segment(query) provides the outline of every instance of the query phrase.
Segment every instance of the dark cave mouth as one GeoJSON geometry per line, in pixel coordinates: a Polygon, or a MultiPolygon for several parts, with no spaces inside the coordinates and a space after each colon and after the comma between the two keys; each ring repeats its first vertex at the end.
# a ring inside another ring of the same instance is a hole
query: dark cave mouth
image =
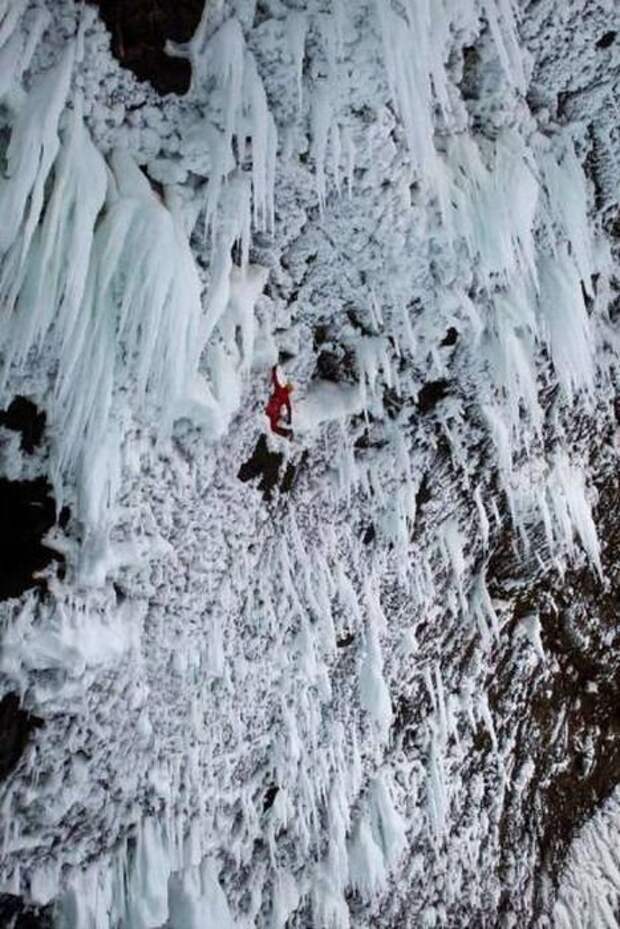
{"type": "Polygon", "coordinates": [[[11,772],[15,769],[33,733],[44,725],[43,720],[21,708],[19,696],[15,693],[11,692],[4,695],[0,701],[0,781],[6,779],[11,772]]]}
{"type": "MultiPolygon", "coordinates": [[[[51,485],[44,476],[16,481],[0,476],[0,601],[19,597],[35,587],[45,593],[47,586],[45,579],[37,576],[54,563],[64,563],[64,557],[43,543],[43,538],[56,523],[64,529],[70,516],[68,508],[63,508],[57,519],[57,509],[51,485]]],[[[27,455],[33,455],[42,446],[47,418],[32,401],[22,396],[16,396],[7,408],[0,412],[0,426],[21,434],[20,447],[27,455]]]]}
{"type": "Polygon", "coordinates": [[[132,71],[139,81],[148,81],[160,95],[172,94],[183,95],[189,90],[191,82],[191,66],[188,60],[169,56],[164,50],[167,40],[180,43],[189,41],[198,27],[204,8],[204,0],[88,0],[98,7],[100,15],[112,37],[112,53],[122,66],[132,71]]]}
{"type": "Polygon", "coordinates": [[[42,907],[30,906],[22,897],[7,893],[0,893],[0,928],[5,929],[53,929],[54,923],[52,904],[42,907]]]}
{"type": "Polygon", "coordinates": [[[29,454],[34,454],[42,442],[46,425],[46,416],[44,412],[40,411],[32,401],[22,395],[17,395],[5,411],[0,411],[0,425],[10,430],[21,433],[21,450],[29,454]]]}
{"type": "MultiPolygon", "coordinates": [[[[29,590],[35,588],[45,591],[47,587],[46,580],[37,576],[54,562],[64,563],[62,555],[44,544],[43,537],[56,523],[56,505],[52,495],[52,488],[46,478],[40,477],[32,480],[12,481],[0,477],[0,558],[2,566],[0,573],[0,600],[17,598],[29,590]]],[[[58,523],[65,525],[69,510],[63,510],[58,523]]]]}

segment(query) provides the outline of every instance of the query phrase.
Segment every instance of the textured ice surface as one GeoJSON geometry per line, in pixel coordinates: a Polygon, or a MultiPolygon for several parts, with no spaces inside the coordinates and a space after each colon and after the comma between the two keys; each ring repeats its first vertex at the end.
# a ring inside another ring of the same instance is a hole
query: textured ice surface
{"type": "Polygon", "coordinates": [[[193,39],[168,51],[191,62],[193,84],[185,97],[161,97],[118,67],[94,9],[65,0],[0,0],[1,407],[25,395],[47,414],[44,444],[30,457],[0,428],[0,466],[12,480],[47,477],[72,517],[45,538],[65,559],[64,571],[47,570],[47,596],[30,594],[1,605],[0,696],[15,692],[42,723],[0,789],[0,890],[50,910],[61,929],[192,929],[492,926],[616,926],[619,890],[613,791],[620,773],[617,724],[618,436],[616,423],[618,174],[618,43],[607,40],[618,16],[612,1],[311,0],[302,6],[283,0],[209,2],[193,39]],[[268,435],[267,445],[288,475],[270,500],[237,475],[265,430],[271,367],[280,360],[293,382],[293,443],[268,435]]]}

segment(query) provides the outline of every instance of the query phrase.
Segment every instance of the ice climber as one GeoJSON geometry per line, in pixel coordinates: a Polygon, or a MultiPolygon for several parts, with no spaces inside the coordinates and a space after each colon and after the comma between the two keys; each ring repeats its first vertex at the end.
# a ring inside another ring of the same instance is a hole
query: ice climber
{"type": "Polygon", "coordinates": [[[272,368],[272,380],[273,390],[265,410],[270,422],[271,431],[288,439],[292,439],[293,433],[290,427],[292,420],[292,413],[290,395],[294,388],[290,382],[282,382],[279,369],[277,365],[272,368]]]}

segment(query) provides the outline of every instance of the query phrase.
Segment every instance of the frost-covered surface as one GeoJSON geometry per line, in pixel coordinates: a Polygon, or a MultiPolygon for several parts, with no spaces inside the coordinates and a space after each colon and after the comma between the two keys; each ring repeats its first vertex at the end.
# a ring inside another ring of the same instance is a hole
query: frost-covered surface
{"type": "Polygon", "coordinates": [[[571,858],[563,876],[554,910],[555,923],[560,927],[585,926],[605,926],[614,927],[617,923],[620,903],[619,896],[620,877],[617,839],[620,827],[617,792],[582,830],[574,843],[571,858]]]}
{"type": "Polygon", "coordinates": [[[617,362],[618,134],[616,116],[620,41],[598,41],[618,24],[613,1],[513,3],[509,0],[312,0],[305,4],[224,0],[210,3],[192,41],[169,51],[190,59],[194,81],[187,97],[161,99],[117,66],[94,10],[66,0],[0,0],[0,85],[5,165],[0,191],[2,407],[19,392],[47,412],[46,449],[31,460],[2,429],[2,467],[11,480],[45,474],[72,517],[47,540],[66,556],[65,576],[49,574],[47,595],[2,603],[1,693],[16,692],[44,724],[2,787],[2,891],[52,909],[64,929],[190,929],[587,925],[593,895],[608,926],[617,920],[617,802],[597,809],[618,783],[618,439],[614,409],[617,362]],[[291,492],[265,497],[236,476],[264,428],[270,369],[283,351],[293,381],[295,443],[269,441],[295,469],[291,492]],[[600,863],[585,866],[590,841],[600,863]]]}

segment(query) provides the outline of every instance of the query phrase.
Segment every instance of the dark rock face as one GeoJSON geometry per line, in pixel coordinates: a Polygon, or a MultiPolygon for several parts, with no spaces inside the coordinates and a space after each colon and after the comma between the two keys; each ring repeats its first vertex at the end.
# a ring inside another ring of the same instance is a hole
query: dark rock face
{"type": "Polygon", "coordinates": [[[204,0],[89,0],[99,7],[100,14],[112,36],[112,52],[122,65],[132,71],[139,80],[149,81],[160,94],[185,94],[189,88],[191,79],[191,66],[187,60],[170,57],[164,51],[166,41],[185,42],[191,38],[199,23],[204,7],[204,0]]]}
{"type": "Polygon", "coordinates": [[[362,541],[364,545],[369,545],[375,540],[376,536],[376,530],[374,524],[370,523],[367,527],[364,532],[362,536],[362,541]]]}
{"type": "Polygon", "coordinates": [[[280,489],[282,493],[290,493],[293,487],[297,470],[293,464],[289,463],[288,464],[281,482],[280,489]]]}
{"type": "Polygon", "coordinates": [[[238,477],[243,483],[260,477],[259,491],[263,493],[265,499],[269,500],[280,479],[280,469],[283,459],[283,454],[269,451],[265,435],[261,435],[251,457],[243,463],[238,473],[238,477]]]}
{"type": "MultiPolygon", "coordinates": [[[[45,588],[45,583],[32,576],[54,561],[62,561],[62,557],[41,543],[42,537],[56,523],[56,509],[51,486],[45,478],[41,477],[31,480],[13,481],[0,477],[0,517],[2,528],[0,535],[0,600],[18,597],[27,590],[36,586],[45,588]]],[[[41,447],[46,425],[46,416],[30,399],[17,395],[4,412],[0,410],[0,426],[21,434],[21,450],[32,455],[41,447]]],[[[58,522],[64,528],[70,515],[67,508],[63,508],[58,522]]]]}
{"type": "Polygon", "coordinates": [[[266,812],[271,809],[279,791],[279,787],[275,784],[271,784],[267,789],[264,796],[263,805],[263,812],[266,812]]]}
{"type": "MultiPolygon", "coordinates": [[[[572,839],[597,808],[609,797],[620,782],[620,670],[618,616],[620,522],[617,515],[620,502],[620,483],[615,475],[607,475],[598,486],[599,504],[596,516],[602,544],[601,559],[606,580],[603,584],[588,566],[572,569],[562,578],[523,567],[519,573],[509,552],[513,543],[509,533],[499,541],[489,566],[492,577],[488,588],[492,596],[505,597],[512,581],[519,580],[512,631],[513,641],[518,641],[520,629],[530,615],[538,615],[545,662],[534,675],[525,675],[519,665],[519,649],[503,656],[489,694],[496,719],[502,720],[500,740],[510,732],[516,735],[516,769],[531,764],[533,773],[525,795],[509,790],[502,823],[502,853],[508,870],[512,865],[507,862],[522,853],[524,836],[538,847],[538,857],[546,874],[557,877],[572,839]],[[522,709],[515,730],[508,716],[515,700],[522,709]]],[[[544,887],[536,887],[535,910],[541,914],[545,908],[544,887]]]]}
{"type": "Polygon", "coordinates": [[[478,100],[480,93],[480,78],[479,74],[480,66],[480,54],[475,46],[463,47],[463,75],[461,83],[461,92],[465,100],[478,100]]]}
{"type": "Polygon", "coordinates": [[[320,379],[334,383],[346,382],[354,384],[357,380],[357,373],[354,353],[348,348],[331,342],[334,347],[330,350],[322,350],[317,358],[315,376],[320,379]]]}
{"type": "Polygon", "coordinates": [[[420,413],[425,414],[433,410],[436,405],[448,395],[449,391],[449,383],[443,379],[425,384],[420,391],[417,398],[417,404],[420,413]]]}
{"type": "Polygon", "coordinates": [[[616,38],[617,34],[615,31],[608,31],[600,38],[596,44],[597,49],[606,49],[610,47],[614,42],[616,38]]]}
{"type": "Polygon", "coordinates": [[[447,331],[445,336],[440,345],[443,347],[451,347],[455,345],[458,339],[458,330],[454,327],[450,327],[447,331]]]}
{"type": "Polygon", "coordinates": [[[388,418],[393,420],[398,418],[398,416],[404,404],[404,400],[394,388],[389,387],[384,390],[383,399],[383,406],[388,418]]]}
{"type": "MultiPolygon", "coordinates": [[[[14,693],[8,693],[0,701],[0,780],[4,780],[16,767],[26,747],[32,732],[43,725],[43,721],[37,717],[20,708],[19,697],[14,693]]],[[[0,896],[0,925],[4,925],[1,920],[3,912],[2,907],[2,896],[0,896]]]]}
{"type": "Polygon", "coordinates": [[[298,464],[288,463],[281,478],[281,470],[284,460],[284,454],[277,452],[269,451],[265,435],[261,435],[251,457],[240,468],[237,476],[243,483],[260,478],[258,489],[263,495],[265,500],[270,500],[273,492],[279,486],[280,493],[290,493],[293,488],[299,472],[307,460],[307,452],[304,451],[298,464]]]}
{"type": "Polygon", "coordinates": [[[40,446],[45,429],[46,417],[44,412],[40,412],[34,403],[23,396],[16,396],[7,409],[0,412],[0,425],[14,431],[19,431],[21,435],[21,449],[27,453],[32,454],[40,446]]]}
{"type": "Polygon", "coordinates": [[[53,561],[63,561],[62,557],[42,543],[42,537],[55,523],[56,515],[51,486],[45,478],[41,477],[33,480],[23,481],[10,481],[0,477],[0,564],[0,601],[20,596],[28,589],[45,586],[42,581],[33,577],[34,573],[42,570],[53,561]]]}
{"type": "Polygon", "coordinates": [[[53,929],[52,907],[35,908],[26,906],[21,897],[10,894],[0,894],[0,929],[53,929]]]}

